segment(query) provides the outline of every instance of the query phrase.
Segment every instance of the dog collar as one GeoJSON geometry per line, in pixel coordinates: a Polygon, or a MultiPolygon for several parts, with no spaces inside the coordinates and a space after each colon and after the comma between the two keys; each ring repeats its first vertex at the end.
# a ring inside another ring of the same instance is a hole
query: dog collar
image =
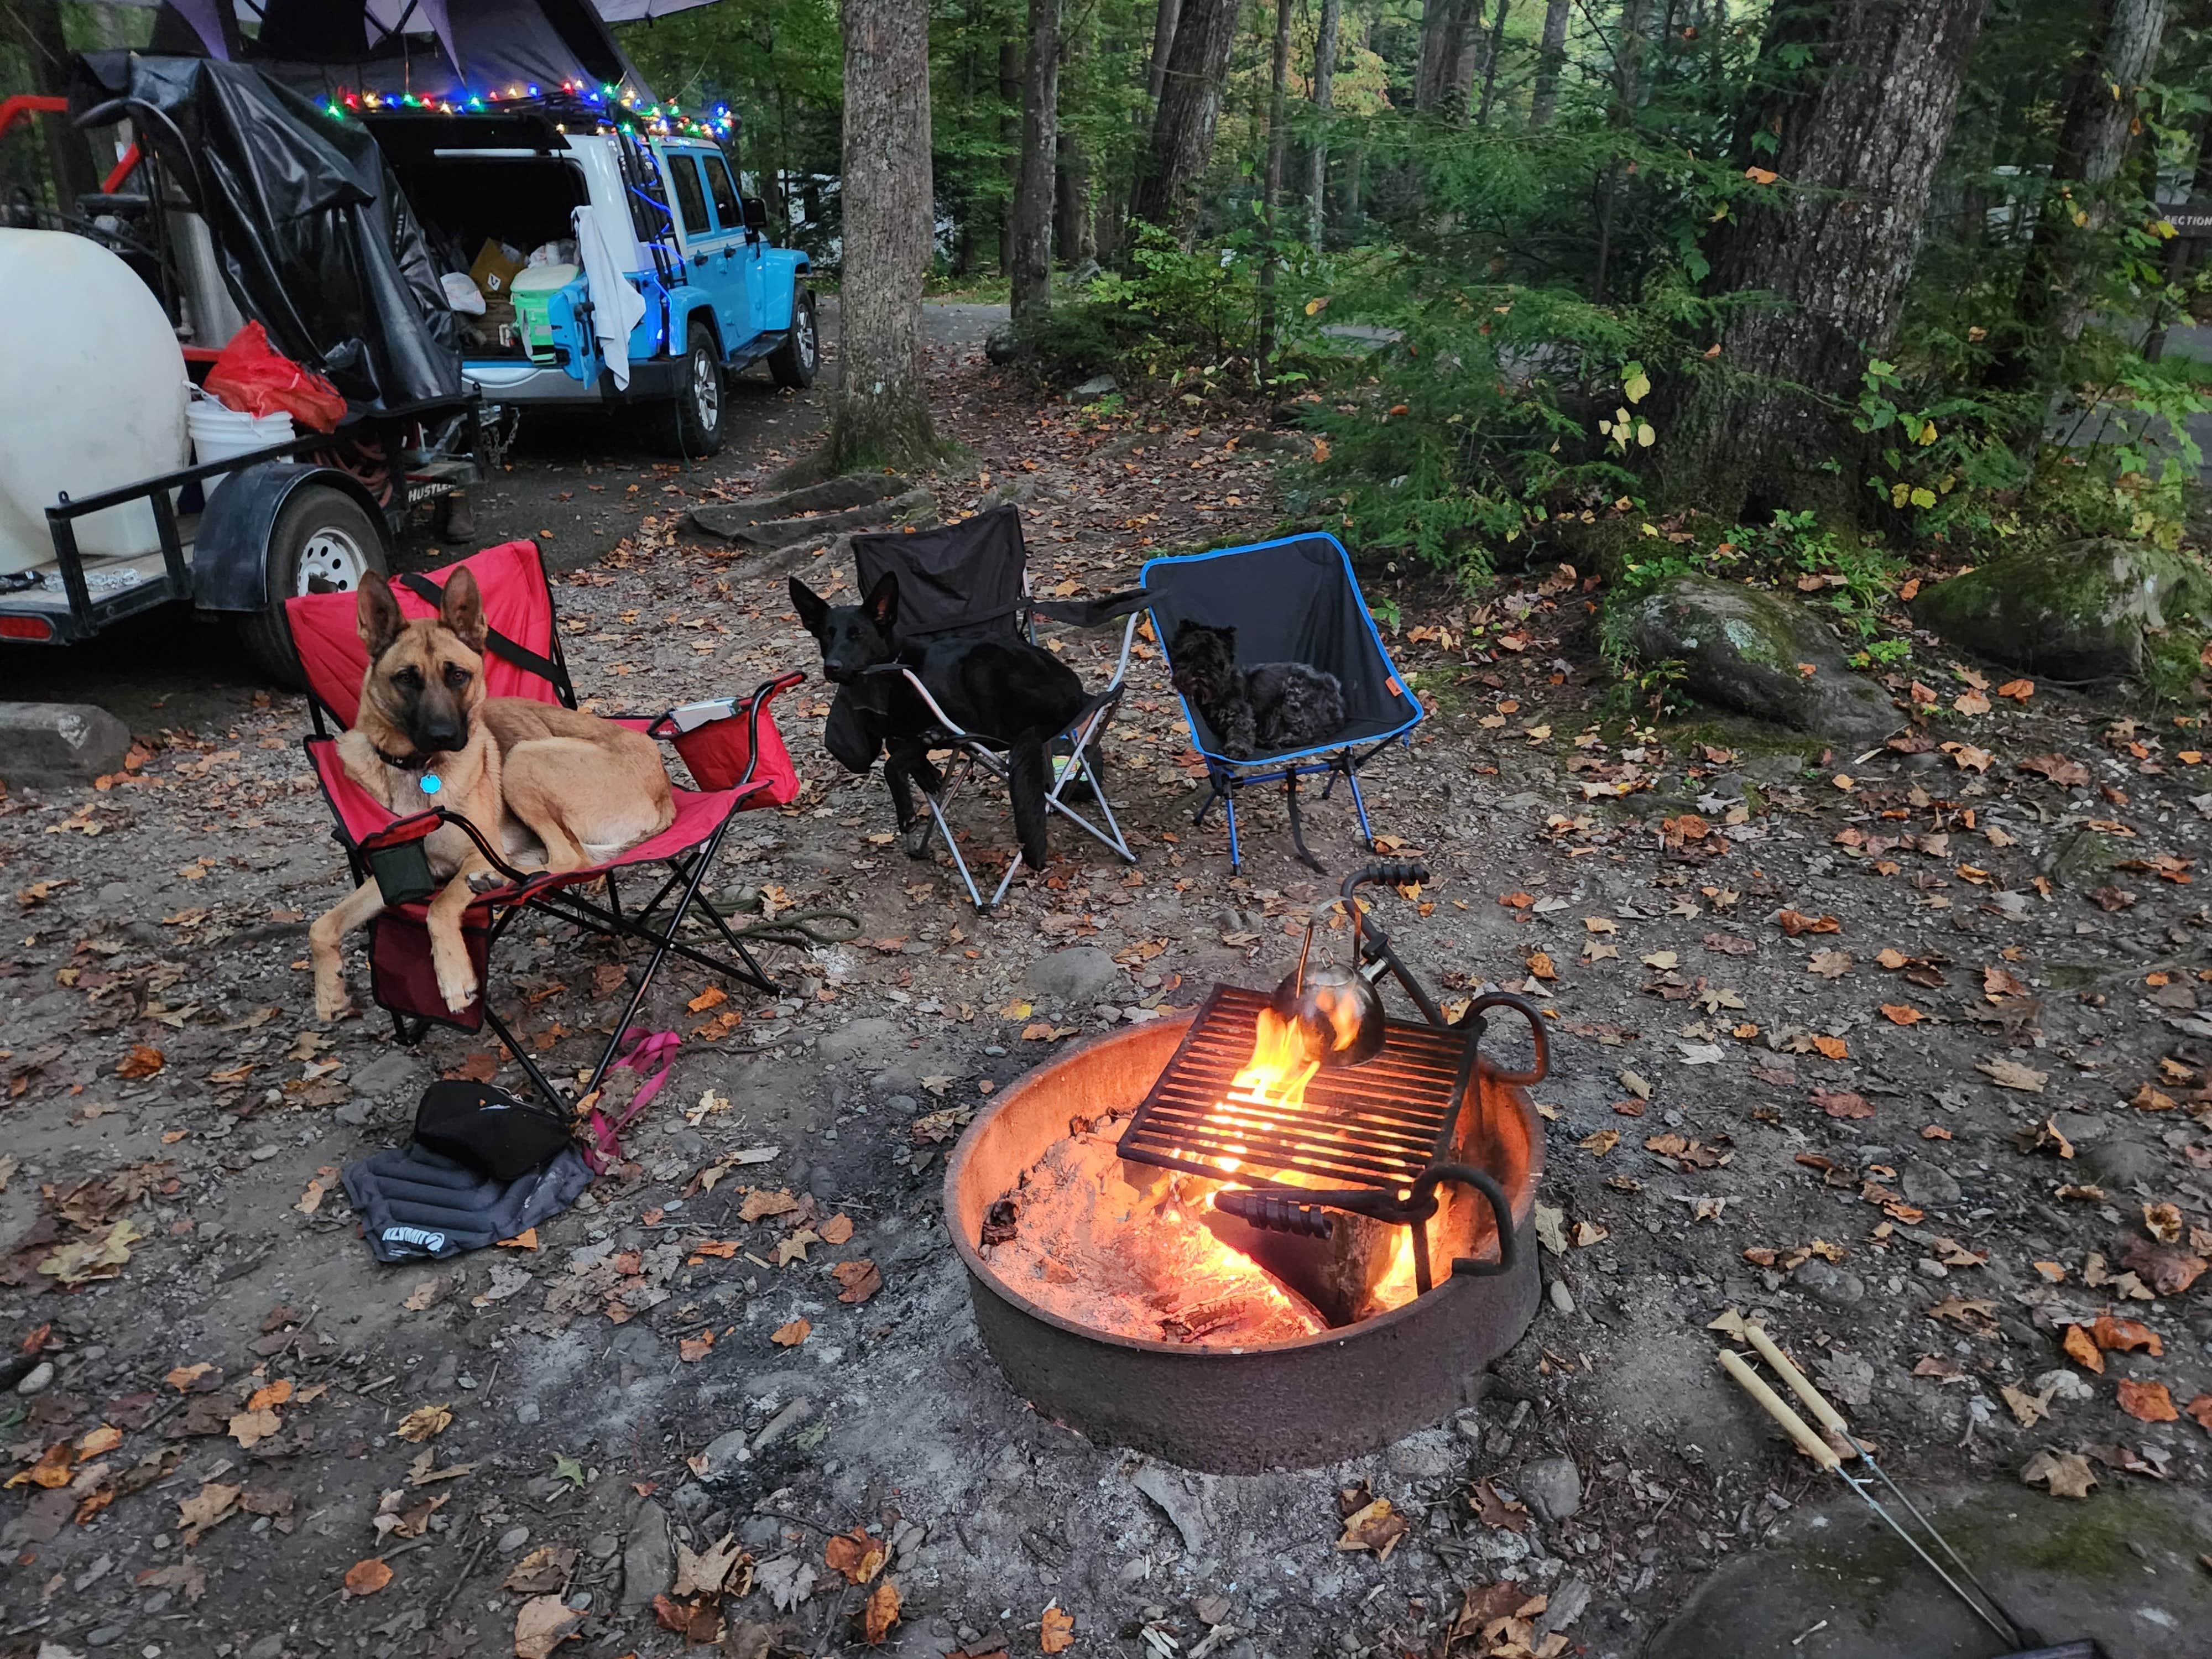
{"type": "Polygon", "coordinates": [[[436,795],[442,790],[442,781],[431,768],[431,755],[422,754],[409,757],[400,757],[378,748],[374,750],[380,760],[389,766],[403,771],[421,773],[416,780],[417,788],[426,796],[436,795]]]}

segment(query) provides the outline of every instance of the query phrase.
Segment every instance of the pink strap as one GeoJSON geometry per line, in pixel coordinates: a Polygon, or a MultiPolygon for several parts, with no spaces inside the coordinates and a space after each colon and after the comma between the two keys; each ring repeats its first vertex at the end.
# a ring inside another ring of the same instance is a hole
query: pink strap
{"type": "Polygon", "coordinates": [[[653,1099],[664,1085],[682,1038],[673,1030],[647,1033],[643,1027],[630,1027],[623,1034],[624,1047],[608,1070],[632,1068],[644,1079],[619,1118],[611,1120],[595,1105],[589,1115],[589,1128],[594,1145],[585,1149],[584,1157],[595,1174],[601,1174],[623,1158],[618,1136],[653,1099]]]}

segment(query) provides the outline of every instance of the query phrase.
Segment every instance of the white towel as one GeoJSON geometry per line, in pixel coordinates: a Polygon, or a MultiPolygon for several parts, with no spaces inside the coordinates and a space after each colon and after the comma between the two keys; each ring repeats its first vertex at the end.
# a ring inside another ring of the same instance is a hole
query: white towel
{"type": "Polygon", "coordinates": [[[591,208],[580,206],[574,210],[574,222],[593,310],[595,336],[618,389],[626,390],[630,380],[629,341],[632,331],[646,314],[646,301],[620,268],[591,208]]]}

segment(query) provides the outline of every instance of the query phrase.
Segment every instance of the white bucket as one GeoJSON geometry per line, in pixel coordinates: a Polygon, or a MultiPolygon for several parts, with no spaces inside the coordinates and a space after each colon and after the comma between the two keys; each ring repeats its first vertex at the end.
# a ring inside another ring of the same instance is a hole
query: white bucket
{"type": "MultiPolygon", "coordinates": [[[[282,412],[259,417],[235,410],[211,398],[196,396],[186,409],[186,423],[198,465],[232,458],[289,440],[296,434],[291,416],[282,412]]],[[[213,475],[201,481],[204,498],[210,499],[228,473],[213,475]]]]}

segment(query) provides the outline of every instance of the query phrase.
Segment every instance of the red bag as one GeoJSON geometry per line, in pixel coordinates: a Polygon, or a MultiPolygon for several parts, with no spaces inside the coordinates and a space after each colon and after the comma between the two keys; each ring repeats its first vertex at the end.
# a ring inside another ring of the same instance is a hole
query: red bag
{"type": "Polygon", "coordinates": [[[225,346],[207,375],[204,388],[230,409],[259,417],[280,412],[290,415],[300,427],[323,433],[334,430],[347,411],[346,401],[329,381],[273,351],[262,323],[249,320],[225,346]]]}
{"type": "MultiPolygon", "coordinates": [[[[653,724],[651,734],[672,741],[702,791],[723,791],[737,787],[752,762],[753,710],[748,700],[727,699],[672,710],[653,724]]],[[[760,750],[757,765],[752,767],[750,788],[741,804],[744,809],[789,805],[799,793],[800,781],[771,714],[764,706],[757,713],[760,750]]]]}

